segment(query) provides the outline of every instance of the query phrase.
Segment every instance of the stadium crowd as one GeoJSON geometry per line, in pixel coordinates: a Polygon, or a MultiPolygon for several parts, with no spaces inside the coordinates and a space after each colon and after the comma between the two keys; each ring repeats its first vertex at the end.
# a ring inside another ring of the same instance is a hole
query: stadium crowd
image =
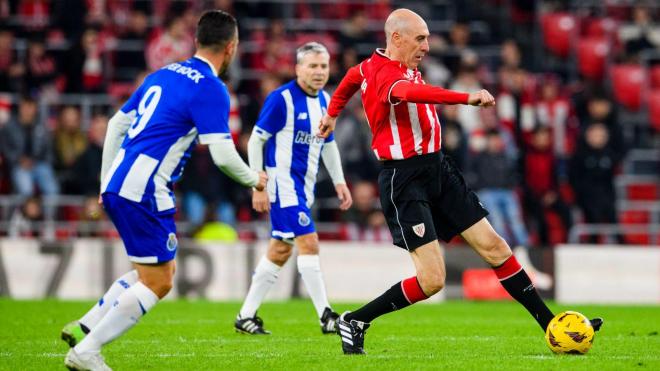
{"type": "MultiPolygon", "coordinates": [[[[431,52],[420,65],[429,83],[469,93],[485,87],[496,95],[497,107],[486,110],[468,106],[437,106],[441,121],[443,149],[461,169],[491,214],[491,222],[513,245],[547,246],[566,241],[569,229],[576,223],[615,224],[619,219],[615,179],[622,171],[621,164],[630,148],[658,147],[660,125],[653,127],[653,99],[631,104],[616,97],[621,93],[606,76],[609,67],[620,64],[641,66],[647,71],[657,71],[660,56],[648,52],[660,50],[660,7],[650,2],[606,1],[578,7],[571,1],[464,1],[447,7],[446,2],[405,2],[429,20],[431,52]],[[551,15],[568,14],[577,24],[574,37],[607,40],[606,57],[588,63],[576,41],[568,39],[566,46],[538,42],[551,32],[551,15]]],[[[240,22],[240,55],[225,78],[232,92],[231,129],[239,150],[245,155],[248,139],[266,94],[294,76],[294,48],[312,39],[325,44],[332,53],[330,92],[346,71],[383,44],[382,20],[401,3],[387,0],[298,2],[127,0],[86,1],[0,0],[0,163],[0,195],[21,195],[21,206],[2,215],[7,217],[4,233],[25,234],[30,222],[53,219],[72,222],[101,220],[103,214],[97,202],[103,140],[108,118],[148,72],[193,55],[195,22],[202,9],[219,8],[234,14],[240,22]],[[86,196],[82,204],[52,208],[42,200],[58,195],[86,196]]],[[[352,240],[388,241],[391,237],[378,206],[376,180],[380,165],[370,149],[371,134],[359,99],[354,99],[337,124],[336,136],[346,177],[356,203],[348,212],[341,214],[332,200],[334,189],[328,175],[320,177],[316,210],[319,221],[334,222],[334,228],[320,231],[322,237],[352,240]]],[[[251,210],[250,194],[217,170],[207,151],[197,147],[177,188],[181,219],[190,223],[192,235],[214,220],[233,227],[265,217],[251,210]]],[[[650,81],[660,87],[660,72],[654,72],[650,81]]],[[[631,242],[622,235],[613,236],[619,243],[631,242]]],[[[238,234],[248,239],[253,233],[238,234]]]]}

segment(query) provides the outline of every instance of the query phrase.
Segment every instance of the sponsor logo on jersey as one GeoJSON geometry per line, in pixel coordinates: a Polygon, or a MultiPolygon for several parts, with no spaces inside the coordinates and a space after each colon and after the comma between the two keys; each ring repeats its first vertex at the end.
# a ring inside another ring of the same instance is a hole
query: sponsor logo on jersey
{"type": "Polygon", "coordinates": [[[169,233],[168,238],[166,245],[166,246],[168,250],[173,251],[177,248],[178,244],[178,241],[176,236],[175,233],[169,233]]]}
{"type": "Polygon", "coordinates": [[[185,76],[194,81],[196,84],[199,83],[199,80],[205,77],[197,70],[191,67],[184,66],[178,63],[173,63],[162,68],[178,73],[185,76]]]}
{"type": "Polygon", "coordinates": [[[424,236],[425,232],[425,224],[423,223],[419,223],[421,224],[414,225],[412,228],[414,233],[420,238],[424,236]]]}
{"type": "Polygon", "coordinates": [[[294,142],[298,144],[305,144],[310,145],[313,143],[320,144],[324,142],[324,139],[311,134],[311,133],[301,130],[300,130],[296,132],[296,136],[295,137],[294,142]]]}
{"type": "Polygon", "coordinates": [[[305,227],[311,224],[311,220],[308,215],[304,212],[299,212],[298,215],[298,222],[301,226],[305,227]]]}

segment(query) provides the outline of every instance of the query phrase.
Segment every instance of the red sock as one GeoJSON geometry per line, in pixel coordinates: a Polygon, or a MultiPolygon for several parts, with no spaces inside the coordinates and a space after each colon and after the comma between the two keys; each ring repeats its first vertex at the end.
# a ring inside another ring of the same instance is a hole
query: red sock
{"type": "Polygon", "coordinates": [[[419,301],[427,299],[428,297],[424,292],[421,287],[418,281],[416,275],[407,279],[401,281],[401,287],[404,295],[407,301],[411,304],[415,303],[419,301]]]}
{"type": "Polygon", "coordinates": [[[503,264],[497,267],[493,267],[493,271],[494,270],[499,280],[502,281],[508,279],[522,270],[522,268],[515,256],[511,255],[503,264]]]}

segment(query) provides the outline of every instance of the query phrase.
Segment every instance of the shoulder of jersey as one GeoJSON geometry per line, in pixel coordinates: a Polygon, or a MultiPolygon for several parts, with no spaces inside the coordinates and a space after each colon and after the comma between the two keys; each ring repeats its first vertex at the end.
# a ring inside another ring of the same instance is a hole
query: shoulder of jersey
{"type": "Polygon", "coordinates": [[[207,72],[200,69],[188,60],[186,61],[172,63],[161,68],[161,71],[166,71],[173,72],[187,79],[184,79],[195,85],[218,85],[224,87],[224,83],[218,78],[207,73],[207,72]]]}

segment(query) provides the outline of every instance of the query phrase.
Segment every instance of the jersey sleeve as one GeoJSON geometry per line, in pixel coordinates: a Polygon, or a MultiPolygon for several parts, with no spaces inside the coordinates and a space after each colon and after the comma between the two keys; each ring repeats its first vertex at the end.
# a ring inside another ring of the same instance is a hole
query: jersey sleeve
{"type": "Polygon", "coordinates": [[[349,69],[333,94],[328,107],[328,115],[332,117],[337,117],[351,98],[360,87],[363,78],[360,69],[360,65],[356,65],[349,69]]]}
{"type": "Polygon", "coordinates": [[[127,100],[120,109],[121,112],[128,114],[132,111],[137,110],[144,91],[144,82],[127,100]]]}
{"type": "Polygon", "coordinates": [[[229,93],[224,85],[212,83],[198,90],[196,94],[191,98],[188,104],[192,120],[198,131],[200,143],[207,145],[213,143],[219,143],[232,140],[228,123],[229,119],[230,103],[229,93]]]}
{"type": "Polygon", "coordinates": [[[406,80],[402,73],[399,62],[394,61],[390,61],[386,63],[376,72],[373,80],[376,84],[376,88],[378,97],[381,102],[394,104],[398,102],[390,100],[391,88],[399,81],[406,81],[406,80]]]}
{"type": "Polygon", "coordinates": [[[255,127],[268,134],[273,135],[282,129],[286,123],[286,105],[283,97],[279,91],[275,91],[268,96],[265,101],[258,118],[255,127]]]}

